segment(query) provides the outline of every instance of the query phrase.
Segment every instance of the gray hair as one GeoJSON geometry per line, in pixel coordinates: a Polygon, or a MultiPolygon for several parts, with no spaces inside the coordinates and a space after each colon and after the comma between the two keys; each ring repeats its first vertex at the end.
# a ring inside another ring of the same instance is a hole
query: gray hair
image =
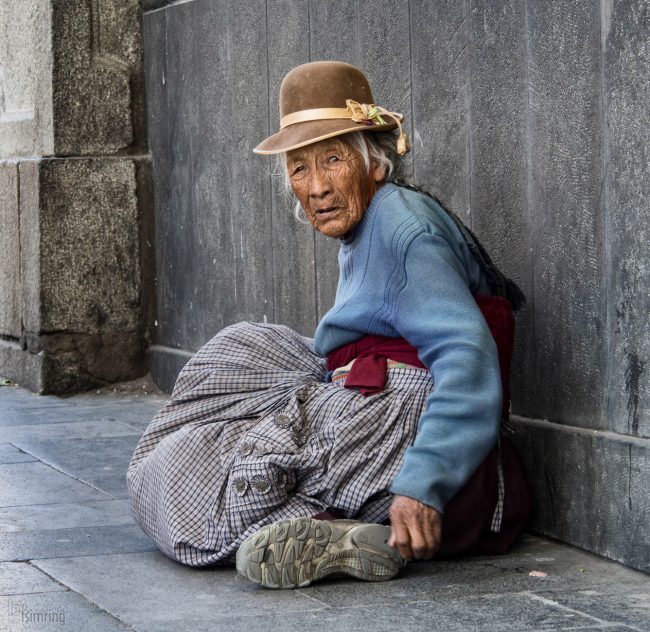
{"type": "MultiPolygon", "coordinates": [[[[367,172],[370,172],[372,161],[385,168],[386,174],[385,182],[390,182],[404,178],[404,166],[402,157],[397,153],[396,145],[397,133],[392,131],[384,132],[373,132],[359,131],[341,135],[340,140],[362,155],[367,172]]],[[[278,157],[278,162],[276,171],[282,178],[284,189],[288,196],[295,199],[291,189],[289,176],[286,165],[286,153],[280,153],[278,157]]],[[[298,221],[307,222],[306,216],[299,202],[295,200],[293,212],[298,221]]]]}

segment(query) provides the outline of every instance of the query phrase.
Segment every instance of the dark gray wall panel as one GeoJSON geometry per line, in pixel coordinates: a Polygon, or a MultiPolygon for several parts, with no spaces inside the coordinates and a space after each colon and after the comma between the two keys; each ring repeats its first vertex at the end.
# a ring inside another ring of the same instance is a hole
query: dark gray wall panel
{"type": "Polygon", "coordinates": [[[197,348],[224,326],[238,320],[264,320],[273,315],[272,267],[269,263],[271,224],[271,212],[260,212],[260,204],[269,205],[270,183],[251,152],[256,140],[266,137],[269,128],[266,53],[265,2],[258,2],[245,13],[237,11],[233,3],[198,1],[174,5],[167,9],[167,83],[171,157],[169,214],[174,218],[175,230],[161,235],[162,249],[159,254],[162,291],[159,302],[160,339],[168,345],[191,349],[197,348]]]}
{"type": "Polygon", "coordinates": [[[516,431],[514,439],[520,450],[531,487],[534,511],[532,527],[537,531],[650,572],[650,442],[608,432],[601,433],[577,428],[569,428],[546,422],[515,418],[511,421],[516,431]]]}
{"type": "Polygon", "coordinates": [[[144,11],[150,11],[164,7],[172,2],[172,0],[141,0],[144,11]]]}
{"type": "MultiPolygon", "coordinates": [[[[272,180],[272,196],[270,201],[273,222],[272,233],[272,250],[268,253],[272,259],[275,310],[273,322],[285,324],[305,335],[313,335],[316,324],[316,299],[313,228],[307,223],[300,223],[292,214],[293,200],[284,189],[283,180],[278,170],[272,180]]],[[[309,61],[309,16],[303,7],[290,0],[269,0],[267,4],[268,62],[270,129],[272,133],[279,131],[279,93],[281,81],[290,70],[298,65],[309,61]]],[[[275,158],[261,156],[255,159],[261,170],[277,170],[275,158]]]]}
{"type": "Polygon", "coordinates": [[[408,0],[359,0],[358,8],[359,65],[364,71],[371,85],[375,102],[389,110],[404,113],[408,125],[411,120],[411,96],[409,4],[408,0]]]}
{"type": "Polygon", "coordinates": [[[604,407],[603,412],[610,421],[611,427],[619,432],[650,437],[650,180],[648,173],[650,138],[650,4],[646,1],[609,2],[610,10],[603,13],[603,36],[605,40],[605,92],[607,108],[606,144],[608,163],[605,191],[609,222],[610,290],[610,328],[608,333],[611,343],[608,381],[609,407],[604,407]]]}
{"type": "MultiPolygon", "coordinates": [[[[405,118],[405,130],[412,140],[412,115],[410,49],[410,21],[408,0],[361,0],[358,4],[359,17],[358,21],[360,50],[359,65],[365,72],[372,88],[375,102],[386,109],[404,114],[405,118]]],[[[404,157],[407,174],[412,175],[412,154],[408,154],[404,157]]]]}
{"type": "Polygon", "coordinates": [[[359,50],[357,23],[357,10],[356,3],[343,0],[329,0],[325,2],[318,0],[309,0],[296,3],[303,11],[308,7],[309,27],[307,35],[309,39],[311,61],[326,60],[335,60],[354,64],[358,64],[359,50]]]}
{"type": "MultiPolygon", "coordinates": [[[[470,187],[472,228],[489,251],[495,263],[518,284],[532,304],[531,252],[530,245],[531,220],[528,210],[528,184],[526,132],[527,115],[526,22],[525,4],[518,0],[496,3],[485,0],[473,0],[470,14],[469,55],[469,82],[472,106],[470,136],[470,187]]],[[[513,408],[524,411],[529,405],[529,387],[534,369],[532,311],[529,307],[518,314],[512,385],[513,408]]]]}
{"type": "Polygon", "coordinates": [[[156,291],[158,303],[158,317],[154,322],[154,341],[159,337],[159,320],[166,322],[165,307],[169,299],[170,287],[173,277],[168,274],[161,274],[165,267],[165,256],[170,256],[165,249],[169,240],[161,237],[173,235],[175,228],[175,217],[169,211],[169,172],[171,156],[169,141],[169,135],[166,82],[166,11],[156,11],[143,15],[144,67],[147,108],[147,125],[149,132],[149,144],[152,157],[154,177],[155,231],[157,237],[154,249],[156,257],[156,291]]]}
{"type": "MultiPolygon", "coordinates": [[[[309,2],[310,28],[310,56],[312,61],[323,60],[337,60],[359,65],[359,43],[356,4],[343,0],[332,0],[327,2],[313,1],[309,2]]],[[[333,304],[338,280],[338,270],[337,257],[339,245],[337,240],[326,237],[319,233],[315,233],[315,265],[317,300],[317,319],[321,318],[333,304]]]]}
{"type": "Polygon", "coordinates": [[[528,2],[529,47],[528,51],[530,160],[531,187],[529,201],[534,222],[533,236],[534,316],[535,337],[533,350],[537,369],[530,395],[534,403],[526,414],[554,420],[568,420],[579,425],[600,424],[603,393],[605,293],[604,289],[602,181],[603,173],[600,44],[600,13],[598,3],[565,0],[552,2],[528,2]]]}
{"type": "Polygon", "coordinates": [[[456,0],[443,0],[435,2],[410,2],[413,109],[414,136],[413,141],[414,178],[416,183],[425,186],[434,193],[449,207],[469,223],[470,199],[468,181],[469,140],[468,121],[469,90],[467,76],[468,35],[467,4],[456,0]]]}

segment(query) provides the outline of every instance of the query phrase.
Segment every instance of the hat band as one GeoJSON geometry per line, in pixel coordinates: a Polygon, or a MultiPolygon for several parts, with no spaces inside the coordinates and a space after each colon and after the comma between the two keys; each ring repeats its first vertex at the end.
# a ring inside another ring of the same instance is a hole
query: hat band
{"type": "Polygon", "coordinates": [[[352,119],[352,113],[349,108],[316,108],[314,109],[301,110],[289,114],[282,117],[280,123],[280,128],[283,129],[288,126],[301,122],[331,119],[352,119]]]}
{"type": "Polygon", "coordinates": [[[364,104],[348,99],[346,102],[347,108],[316,108],[297,111],[281,117],[280,126],[281,130],[291,125],[303,122],[333,119],[348,119],[354,122],[369,126],[386,125],[386,120],[382,117],[387,117],[395,122],[399,130],[399,136],[397,144],[397,150],[400,155],[407,153],[410,148],[410,144],[402,126],[403,114],[389,111],[382,107],[374,104],[364,104]]]}

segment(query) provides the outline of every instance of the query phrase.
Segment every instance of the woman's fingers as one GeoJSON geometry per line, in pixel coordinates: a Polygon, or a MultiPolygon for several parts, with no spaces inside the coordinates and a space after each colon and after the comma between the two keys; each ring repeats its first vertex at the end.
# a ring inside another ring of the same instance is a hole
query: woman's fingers
{"type": "Polygon", "coordinates": [[[432,532],[433,539],[432,546],[432,555],[438,552],[441,546],[442,536],[442,517],[440,513],[436,511],[436,517],[434,520],[432,532]]]}
{"type": "Polygon", "coordinates": [[[409,528],[411,547],[414,559],[425,559],[431,557],[433,554],[432,547],[428,546],[427,541],[427,537],[425,534],[426,528],[418,522],[418,523],[411,526],[409,528]]]}
{"type": "Polygon", "coordinates": [[[395,496],[390,509],[390,516],[392,531],[388,544],[397,549],[404,559],[427,559],[433,556],[440,546],[442,518],[438,511],[413,499],[402,496],[395,496]]]}
{"type": "Polygon", "coordinates": [[[388,543],[390,547],[397,548],[401,557],[407,560],[413,559],[413,553],[411,549],[408,529],[403,521],[397,517],[394,520],[391,512],[391,534],[388,543]]]}

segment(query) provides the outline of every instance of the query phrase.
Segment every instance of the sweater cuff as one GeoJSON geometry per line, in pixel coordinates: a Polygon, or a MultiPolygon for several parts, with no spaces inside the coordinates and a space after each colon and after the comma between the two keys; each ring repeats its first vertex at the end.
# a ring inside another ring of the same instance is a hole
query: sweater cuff
{"type": "Polygon", "coordinates": [[[400,473],[393,482],[389,490],[391,494],[403,496],[416,500],[434,509],[444,516],[444,511],[445,503],[440,495],[426,484],[428,477],[421,477],[417,479],[411,476],[406,477],[400,473]]]}

